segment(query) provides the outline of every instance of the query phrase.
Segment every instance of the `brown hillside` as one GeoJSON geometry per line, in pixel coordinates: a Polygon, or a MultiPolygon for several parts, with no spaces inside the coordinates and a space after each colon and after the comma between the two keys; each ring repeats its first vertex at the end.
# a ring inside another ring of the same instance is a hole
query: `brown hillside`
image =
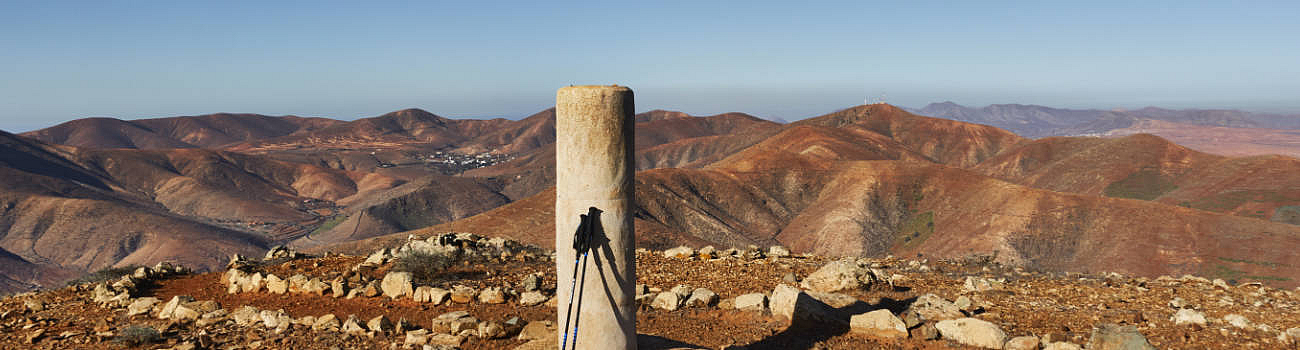
{"type": "Polygon", "coordinates": [[[364,175],[300,164],[275,161],[243,154],[196,149],[180,150],[98,150],[84,149],[72,154],[71,159],[87,168],[100,170],[120,184],[128,192],[138,194],[160,204],[173,212],[181,215],[223,219],[250,220],[293,221],[308,219],[311,215],[297,209],[295,205],[305,199],[336,201],[357,193],[357,183],[364,175]]]}
{"type": "Polygon", "coordinates": [[[779,124],[741,113],[727,113],[710,116],[697,117],[678,112],[656,110],[636,115],[636,145],[637,150],[692,138],[722,135],[752,133],[779,128],[779,124]],[[672,117],[664,117],[660,115],[672,115],[672,117]]]}
{"type": "Polygon", "coordinates": [[[753,146],[731,155],[709,166],[713,168],[723,168],[746,172],[774,169],[827,169],[834,166],[836,162],[854,160],[898,160],[902,159],[926,161],[926,157],[907,149],[905,145],[877,133],[858,127],[836,128],[813,125],[793,125],[753,146]]]}
{"type": "MultiPolygon", "coordinates": [[[[726,113],[712,116],[698,117],[679,112],[656,110],[636,115],[636,153],[638,170],[666,167],[701,167],[748,147],[779,130],[781,125],[741,113],[726,113]]],[[[530,196],[554,185],[554,109],[544,112],[549,121],[544,128],[538,131],[551,136],[548,144],[519,155],[514,160],[489,167],[467,171],[466,176],[497,178],[505,182],[504,194],[515,199],[530,196]]]]}
{"type": "Polygon", "coordinates": [[[343,214],[330,218],[328,226],[323,226],[311,234],[295,240],[294,245],[302,247],[356,240],[397,232],[418,229],[472,216],[506,204],[511,200],[497,191],[497,184],[482,179],[434,175],[403,184],[394,188],[374,191],[343,201],[348,205],[343,214]]]}
{"type": "Polygon", "coordinates": [[[555,142],[555,108],[550,108],[518,121],[511,122],[488,131],[459,146],[456,151],[461,153],[472,154],[487,152],[510,154],[521,154],[551,145],[555,142]]]}
{"type": "Polygon", "coordinates": [[[85,168],[63,157],[76,149],[50,146],[6,133],[0,133],[0,175],[7,180],[0,184],[0,248],[20,258],[0,271],[4,279],[49,287],[77,274],[109,266],[137,263],[146,264],[167,260],[185,263],[203,269],[218,267],[231,254],[255,254],[266,247],[265,240],[257,236],[200,223],[174,215],[141,198],[119,191],[125,187],[102,170],[85,168]],[[24,267],[23,260],[35,266],[24,267]],[[34,272],[42,272],[39,276],[29,275],[34,272]]]}
{"type": "Polygon", "coordinates": [[[60,282],[71,279],[76,276],[75,272],[52,265],[33,264],[25,259],[6,250],[0,248],[0,294],[5,294],[23,291],[35,290],[44,287],[58,287],[60,282]]]}
{"type": "MultiPolygon", "coordinates": [[[[1286,249],[1300,243],[1300,227],[1149,202],[1070,194],[1015,185],[956,168],[911,161],[841,162],[832,169],[821,171],[783,171],[754,173],[725,170],[662,169],[639,172],[637,191],[639,245],[655,248],[699,241],[722,246],[784,244],[800,251],[831,255],[870,256],[896,255],[956,258],[989,254],[1004,262],[1037,269],[1090,272],[1111,271],[1151,276],[1162,274],[1194,274],[1293,286],[1300,275],[1300,258],[1286,249]]],[[[451,230],[506,236],[537,244],[553,245],[553,193],[546,192],[470,218],[412,233],[421,234],[451,230]]],[[[406,237],[406,232],[357,244],[366,247],[406,237]]]]}
{"type": "Polygon", "coordinates": [[[908,149],[925,156],[938,163],[961,167],[971,167],[1005,150],[1022,143],[1024,139],[1012,133],[995,127],[914,115],[894,106],[885,104],[871,104],[859,106],[790,124],[790,126],[811,125],[839,128],[852,127],[862,128],[898,142],[908,149]]]}
{"type": "Polygon", "coordinates": [[[1300,206],[1300,179],[1292,175],[1300,172],[1300,159],[1278,156],[1264,156],[1232,158],[1197,152],[1150,134],[1140,134],[1119,138],[1048,138],[1036,140],[1002,154],[981,164],[976,171],[1001,179],[1038,188],[1091,195],[1141,199],[1211,211],[1265,219],[1272,219],[1280,208],[1300,206]]]}
{"type": "Polygon", "coordinates": [[[1231,156],[1274,155],[1281,155],[1300,158],[1300,131],[1292,130],[1214,126],[1157,120],[1143,119],[1126,128],[1111,130],[1105,133],[1106,136],[1122,136],[1143,133],[1154,134],[1181,145],[1203,152],[1231,156]]]}

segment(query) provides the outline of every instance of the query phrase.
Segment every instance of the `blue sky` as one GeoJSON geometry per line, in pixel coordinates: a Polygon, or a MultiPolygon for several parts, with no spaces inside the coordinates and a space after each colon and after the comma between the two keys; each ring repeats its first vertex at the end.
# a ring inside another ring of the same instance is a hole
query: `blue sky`
{"type": "Polygon", "coordinates": [[[884,94],[888,103],[919,107],[930,102],[950,100],[963,104],[1020,103],[1079,108],[1131,108],[1151,105],[1176,108],[1232,108],[1300,113],[1300,2],[1085,1],[979,2],[735,2],[451,2],[125,1],[0,1],[0,130],[26,131],[81,117],[109,116],[127,119],[222,112],[285,114],[353,119],[416,106],[449,117],[488,116],[522,117],[551,106],[556,88],[571,84],[623,84],[635,89],[639,110],[670,109],[701,115],[731,111],[794,120],[859,104],[884,94]]]}

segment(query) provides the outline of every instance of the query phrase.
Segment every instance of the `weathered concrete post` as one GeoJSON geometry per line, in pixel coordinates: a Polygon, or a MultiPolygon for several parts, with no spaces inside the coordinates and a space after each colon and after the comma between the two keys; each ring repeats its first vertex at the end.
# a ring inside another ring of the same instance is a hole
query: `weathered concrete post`
{"type": "Polygon", "coordinates": [[[556,182],[556,251],[558,324],[563,325],[570,321],[569,349],[636,349],[636,307],[634,299],[635,273],[635,245],[633,221],[634,158],[633,153],[634,131],[634,104],[632,91],[628,87],[615,86],[572,86],[558,89],[556,100],[556,182]],[[580,214],[586,214],[591,207],[598,208],[601,229],[591,247],[587,264],[575,266],[574,234],[580,223],[580,214]],[[578,294],[570,299],[572,282],[576,273],[578,294]],[[566,315],[571,300],[574,304],[575,315],[566,315]],[[572,328],[577,328],[576,338],[572,334],[572,328]]]}

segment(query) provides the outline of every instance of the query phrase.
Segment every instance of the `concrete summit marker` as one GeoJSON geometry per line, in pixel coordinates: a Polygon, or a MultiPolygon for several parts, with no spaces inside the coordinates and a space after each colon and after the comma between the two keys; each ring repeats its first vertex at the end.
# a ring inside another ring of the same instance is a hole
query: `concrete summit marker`
{"type": "Polygon", "coordinates": [[[568,324],[569,330],[556,335],[568,349],[636,349],[636,306],[633,293],[635,282],[635,245],[633,221],[634,160],[633,156],[634,112],[633,92],[627,87],[613,86],[572,86],[559,89],[556,96],[557,132],[556,182],[556,233],[557,305],[558,325],[568,324]],[[575,232],[587,232],[591,239],[585,264],[577,265],[583,253],[574,248],[575,232]],[[579,230],[583,214],[589,214],[589,230],[579,230]]]}

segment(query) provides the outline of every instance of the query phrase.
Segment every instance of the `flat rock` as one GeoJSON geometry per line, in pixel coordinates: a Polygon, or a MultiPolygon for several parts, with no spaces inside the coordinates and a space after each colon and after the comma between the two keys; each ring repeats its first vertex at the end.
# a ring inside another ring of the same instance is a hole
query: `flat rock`
{"type": "Polygon", "coordinates": [[[162,301],[157,298],[153,297],[142,297],[134,300],[127,308],[127,316],[132,316],[146,314],[150,313],[156,305],[162,301]]]}
{"type": "Polygon", "coordinates": [[[1156,348],[1150,344],[1144,336],[1139,332],[1135,326],[1121,326],[1113,324],[1104,324],[1093,329],[1088,342],[1086,348],[1090,350],[1155,350],[1156,348]]]}
{"type": "Polygon", "coordinates": [[[902,320],[894,315],[887,309],[881,309],[862,314],[854,315],[850,318],[850,330],[857,333],[872,335],[885,338],[907,338],[908,332],[902,320]]]}
{"type": "Polygon", "coordinates": [[[340,322],[334,314],[326,314],[316,318],[310,328],[315,331],[338,331],[341,326],[340,322]]]}
{"type": "Polygon", "coordinates": [[[736,297],[734,300],[733,305],[735,309],[745,311],[764,311],[767,307],[767,297],[761,293],[751,293],[736,297]]]}
{"type": "Polygon", "coordinates": [[[429,339],[429,330],[419,329],[417,330],[412,330],[405,333],[405,337],[404,342],[405,345],[423,345],[428,343],[429,339]]]}
{"type": "Polygon", "coordinates": [[[435,305],[439,305],[447,301],[450,297],[452,293],[448,290],[442,288],[438,288],[434,287],[429,293],[429,298],[428,302],[435,305]]]}
{"type": "Polygon", "coordinates": [[[1191,325],[1203,327],[1206,325],[1207,321],[1203,313],[1189,309],[1179,309],[1170,319],[1177,325],[1191,325]]]}
{"type": "Polygon", "coordinates": [[[1045,346],[1043,350],[1084,350],[1081,346],[1073,343],[1067,342],[1053,342],[1045,346]]]}
{"type": "Polygon", "coordinates": [[[1223,320],[1229,324],[1237,328],[1244,329],[1253,329],[1251,322],[1245,317],[1241,315],[1237,314],[1229,314],[1224,316],[1223,320]]]}
{"type": "Polygon", "coordinates": [[[468,303],[475,299],[478,293],[478,291],[471,287],[463,285],[454,285],[451,291],[450,298],[454,303],[468,303]]]}
{"type": "Polygon", "coordinates": [[[464,337],[456,335],[444,334],[435,334],[437,335],[430,336],[428,340],[428,344],[440,345],[457,347],[461,345],[464,341],[464,337]]]}
{"type": "Polygon", "coordinates": [[[868,270],[857,265],[855,261],[848,259],[843,259],[828,263],[805,278],[800,285],[805,289],[820,292],[833,292],[858,289],[874,282],[874,278],[868,270]]]}
{"type": "Polygon", "coordinates": [[[917,298],[908,308],[904,313],[904,317],[909,327],[914,326],[914,323],[929,321],[937,321],[961,318],[965,316],[957,306],[943,298],[933,294],[926,294],[917,298]],[[906,320],[909,317],[919,317],[919,320],[906,320]]]}
{"type": "Polygon", "coordinates": [[[1004,289],[1005,282],[1001,280],[987,278],[976,276],[967,276],[964,281],[963,290],[969,292],[982,292],[999,290],[1004,289]]]}
{"type": "Polygon", "coordinates": [[[500,287],[489,287],[484,289],[478,294],[477,298],[480,303],[489,304],[501,304],[506,302],[506,296],[500,287]]]}
{"type": "Polygon", "coordinates": [[[812,291],[805,291],[809,296],[830,306],[836,308],[842,308],[850,306],[859,302],[859,300],[852,296],[840,293],[828,293],[812,291]]]}
{"type": "Polygon", "coordinates": [[[498,322],[490,321],[488,322],[482,322],[478,324],[477,330],[479,338],[488,339],[499,339],[507,337],[507,331],[504,325],[498,322]]]}
{"type": "Polygon", "coordinates": [[[961,344],[991,349],[1001,349],[1007,340],[1006,334],[996,324],[973,318],[958,318],[960,319],[944,320],[936,323],[935,327],[943,338],[954,341],[961,344]]]}
{"type": "Polygon", "coordinates": [[[529,291],[521,294],[519,300],[519,304],[523,306],[533,306],[541,304],[547,301],[547,296],[537,291],[529,291]]]}
{"type": "Polygon", "coordinates": [[[1040,341],[1039,337],[1029,336],[1022,336],[1018,337],[1015,337],[1007,341],[1003,348],[1005,350],[1035,350],[1039,349],[1040,341]]]}

